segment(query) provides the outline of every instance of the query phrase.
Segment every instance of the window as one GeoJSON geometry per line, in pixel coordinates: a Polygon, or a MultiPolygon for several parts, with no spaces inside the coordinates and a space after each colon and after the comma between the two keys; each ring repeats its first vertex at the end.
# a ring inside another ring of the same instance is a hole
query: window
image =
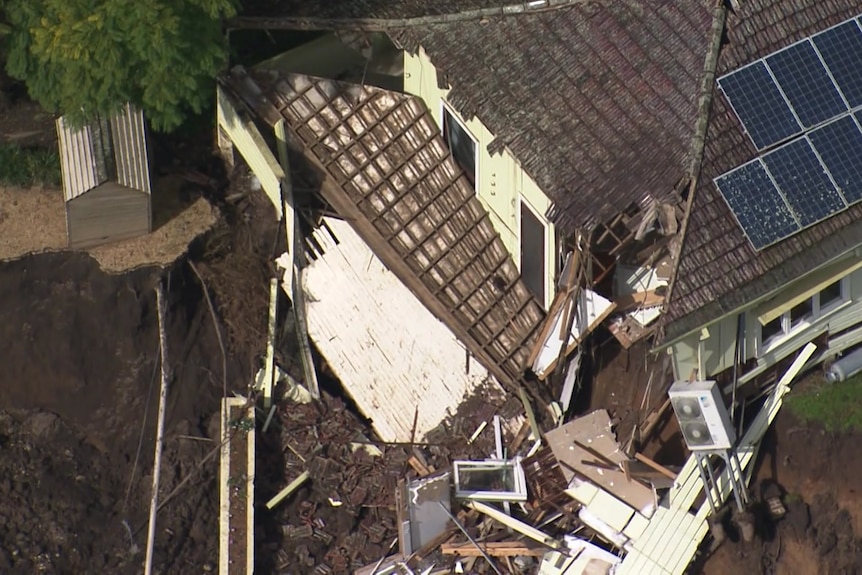
{"type": "Polygon", "coordinates": [[[843,278],[825,287],[813,296],[798,303],[790,309],[766,324],[761,325],[760,332],[760,338],[761,352],[768,346],[799,328],[803,328],[833,310],[847,299],[847,279],[843,278]]]}
{"type": "Polygon", "coordinates": [[[477,173],[477,144],[473,138],[454,116],[447,107],[443,105],[442,112],[442,130],[444,139],[456,162],[464,171],[471,185],[476,189],[477,173]]]}
{"type": "Polygon", "coordinates": [[[522,278],[529,290],[536,296],[543,306],[545,305],[545,284],[547,276],[546,267],[546,227],[527,204],[522,201],[520,207],[520,257],[521,265],[520,269],[522,278]]]}
{"type": "Polygon", "coordinates": [[[491,501],[526,501],[527,493],[525,475],[519,458],[512,460],[454,461],[454,466],[456,498],[491,501]]]}

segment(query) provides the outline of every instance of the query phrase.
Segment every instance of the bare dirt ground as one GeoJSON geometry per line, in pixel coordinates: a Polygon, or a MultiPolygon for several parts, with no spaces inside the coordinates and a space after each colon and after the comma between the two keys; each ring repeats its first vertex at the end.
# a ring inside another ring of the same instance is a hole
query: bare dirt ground
{"type": "MultiPolygon", "coordinates": [[[[89,249],[88,253],[94,257],[105,271],[117,273],[150,265],[166,266],[172,263],[184,253],[193,239],[211,228],[217,220],[217,214],[208,202],[197,194],[186,191],[187,199],[182,202],[183,182],[177,177],[161,177],[154,192],[156,202],[154,213],[154,230],[152,234],[89,249]]],[[[23,189],[0,186],[0,261],[17,259],[28,254],[67,250],[65,214],[62,191],[42,188],[23,189]]]]}
{"type": "MultiPolygon", "coordinates": [[[[229,226],[223,220],[202,238],[192,241],[197,232],[185,234],[185,246],[162,252],[166,266],[137,267],[142,253],[125,246],[126,258],[96,260],[89,254],[63,251],[26,255],[0,264],[0,350],[0,540],[0,574],[141,573],[146,532],[146,517],[149,504],[157,396],[158,343],[154,287],[160,276],[168,285],[168,359],[171,375],[160,491],[164,506],[158,517],[155,564],[158,573],[183,575],[206,572],[216,565],[218,538],[217,458],[200,465],[218,437],[218,401],[222,394],[222,354],[201,285],[186,260],[194,259],[211,292],[227,348],[227,393],[245,393],[262,347],[257,336],[265,331],[266,314],[245,308],[267,298],[267,285],[230,285],[234,277],[261,277],[271,256],[259,246],[271,244],[270,233],[260,242],[249,224],[229,226]],[[231,338],[225,325],[241,326],[231,338]],[[230,276],[211,272],[231,266],[230,276]],[[120,265],[136,270],[113,274],[120,265]]],[[[261,229],[275,229],[272,214],[262,218],[261,229]]],[[[2,222],[0,238],[6,239],[8,229],[2,222]]]]}
{"type": "Polygon", "coordinates": [[[862,501],[859,496],[862,467],[859,456],[860,434],[832,434],[816,426],[804,426],[787,410],[781,412],[766,438],[752,491],[755,498],[768,491],[783,495],[788,511],[787,516],[773,523],[766,518],[767,513],[760,513],[759,536],[754,542],[747,544],[738,539],[725,542],[704,564],[703,575],[722,575],[733,572],[782,575],[853,575],[862,573],[862,501]]]}

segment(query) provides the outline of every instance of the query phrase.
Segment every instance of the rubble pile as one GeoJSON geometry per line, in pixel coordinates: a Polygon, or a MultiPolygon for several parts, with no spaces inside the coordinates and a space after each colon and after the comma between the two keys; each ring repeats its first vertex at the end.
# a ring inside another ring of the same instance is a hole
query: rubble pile
{"type": "MultiPolygon", "coordinates": [[[[397,536],[396,491],[400,479],[417,475],[417,469],[430,473],[449,467],[452,456],[485,458],[495,448],[493,431],[486,431],[469,444],[465,435],[451,432],[458,429],[471,434],[477,426],[467,419],[453,416],[436,435],[448,441],[437,443],[417,443],[413,445],[388,444],[372,441],[369,427],[347,408],[341,400],[324,394],[321,402],[304,404],[285,401],[278,404],[268,432],[259,434],[256,488],[257,502],[264,502],[307,470],[311,479],[295,491],[289,500],[271,510],[262,509],[258,514],[262,527],[263,546],[275,559],[272,573],[348,573],[387,554],[397,536]]],[[[467,410],[478,418],[495,410],[477,397],[468,401],[467,410]]]]}

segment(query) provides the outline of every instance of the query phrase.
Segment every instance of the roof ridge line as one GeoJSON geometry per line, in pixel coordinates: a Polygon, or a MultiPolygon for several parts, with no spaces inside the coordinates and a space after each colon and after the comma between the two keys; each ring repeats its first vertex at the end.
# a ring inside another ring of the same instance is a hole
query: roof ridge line
{"type": "MultiPolygon", "coordinates": [[[[667,305],[671,305],[682,253],[688,230],[688,224],[695,195],[703,158],[710,115],[715,89],[714,85],[721,49],[721,43],[726,25],[727,9],[722,1],[715,6],[708,50],[705,58],[702,82],[694,133],[690,152],[691,156],[687,176],[689,180],[689,192],[685,204],[682,225],[678,233],[679,241],[673,258],[674,262],[665,300],[667,305]]],[[[664,346],[666,322],[662,321],[657,334],[656,341],[661,343],[656,347],[660,348],[664,346]]]]}
{"type": "Polygon", "coordinates": [[[591,0],[515,0],[502,6],[469,10],[437,15],[419,16],[408,18],[327,18],[305,17],[235,17],[226,22],[227,29],[302,30],[359,30],[369,32],[380,32],[395,28],[407,28],[482,19],[497,16],[506,16],[553,11],[564,8],[587,3],[591,0]]]}

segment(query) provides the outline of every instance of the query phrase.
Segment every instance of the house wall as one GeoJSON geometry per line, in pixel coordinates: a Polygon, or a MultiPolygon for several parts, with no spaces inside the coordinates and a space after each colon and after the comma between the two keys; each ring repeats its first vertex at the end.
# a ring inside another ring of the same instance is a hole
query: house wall
{"type": "MultiPolygon", "coordinates": [[[[845,331],[862,322],[862,268],[846,275],[848,300],[832,312],[824,315],[803,328],[791,332],[762,352],[759,340],[760,328],[756,311],[758,303],[742,311],[746,314],[744,346],[746,359],[757,358],[757,367],[740,378],[742,383],[754,377],[779,361],[791,355],[808,342],[824,333],[834,334],[845,331]]],[[[669,347],[673,360],[674,372],[676,379],[687,379],[694,368],[706,377],[712,377],[732,366],[736,340],[736,313],[709,325],[699,334],[692,334],[669,347]]],[[[835,355],[848,348],[862,342],[862,328],[854,333],[847,333],[831,339],[827,349],[818,351],[817,359],[822,360],[835,355]]]]}
{"type": "MultiPolygon", "coordinates": [[[[487,148],[495,136],[476,117],[466,122],[455,109],[448,108],[476,140],[478,149],[476,186],[478,197],[491,216],[491,221],[517,264],[521,267],[520,246],[520,200],[528,204],[546,227],[546,268],[548,277],[545,283],[545,297],[543,303],[547,309],[553,295],[553,281],[556,268],[555,230],[545,217],[551,202],[529,175],[525,173],[507,150],[497,154],[489,154],[487,148]]],[[[414,56],[404,52],[404,90],[423,99],[440,127],[448,89],[440,89],[437,84],[437,71],[421,47],[419,53],[414,56]]]]}

